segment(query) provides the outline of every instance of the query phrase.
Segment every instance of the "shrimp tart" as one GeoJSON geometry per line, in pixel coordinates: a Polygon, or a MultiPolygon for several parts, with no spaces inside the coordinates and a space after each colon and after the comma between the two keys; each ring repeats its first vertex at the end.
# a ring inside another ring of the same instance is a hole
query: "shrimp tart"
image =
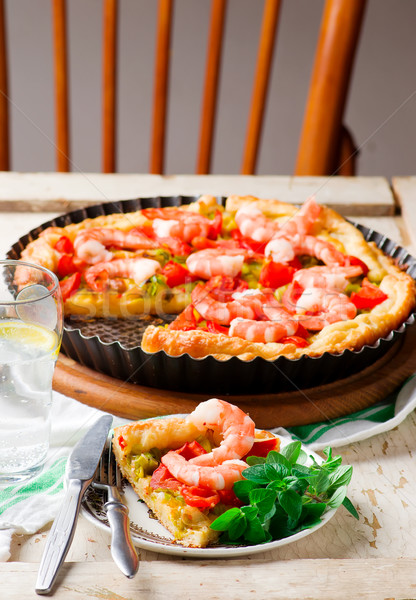
{"type": "Polygon", "coordinates": [[[162,319],[162,325],[146,327],[140,346],[148,355],[163,351],[173,357],[185,354],[197,359],[212,356],[223,361],[235,356],[244,361],[259,357],[272,361],[281,356],[296,360],[303,355],[320,356],[326,352],[336,354],[370,345],[398,328],[415,308],[415,281],[373,242],[368,242],[357,228],[336,212],[309,199],[299,208],[283,202],[252,197],[230,196],[221,204],[212,196],[201,196],[197,201],[179,207],[145,208],[130,213],[105,215],[60,227],[48,227],[21,252],[21,259],[41,264],[55,272],[60,279],[66,316],[136,318],[154,315],[162,319]]]}
{"type": "Polygon", "coordinates": [[[218,541],[219,532],[209,528],[214,519],[232,506],[239,506],[239,502],[232,489],[234,482],[243,478],[242,474],[247,465],[245,461],[247,455],[266,456],[270,450],[279,450],[280,440],[269,432],[256,430],[253,420],[237,407],[224,401],[213,398],[199,404],[191,414],[185,417],[178,416],[150,419],[115,428],[113,440],[113,450],[122,473],[140,498],[160,522],[173,536],[176,542],[187,547],[205,547],[218,541]]]}

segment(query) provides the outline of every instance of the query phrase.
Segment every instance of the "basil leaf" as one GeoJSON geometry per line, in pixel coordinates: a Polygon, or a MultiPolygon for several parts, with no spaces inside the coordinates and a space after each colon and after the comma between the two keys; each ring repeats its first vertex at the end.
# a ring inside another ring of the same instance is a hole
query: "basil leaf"
{"type": "Polygon", "coordinates": [[[252,466],[258,464],[264,464],[266,461],[267,460],[263,457],[259,457],[252,455],[254,456],[248,456],[246,459],[247,464],[250,466],[252,466]]]}
{"type": "Polygon", "coordinates": [[[257,544],[262,543],[266,541],[266,533],[259,518],[255,517],[247,521],[247,525],[245,533],[245,538],[253,544],[257,544]]]}
{"type": "Polygon", "coordinates": [[[252,519],[257,517],[258,513],[258,508],[254,506],[252,506],[246,505],[248,506],[244,506],[240,509],[245,515],[248,519],[252,519]]]}
{"type": "Polygon", "coordinates": [[[267,464],[258,464],[248,468],[244,470],[244,478],[251,481],[261,484],[266,484],[270,481],[266,474],[265,468],[267,464]]]}
{"type": "Polygon", "coordinates": [[[269,526],[269,531],[272,536],[274,540],[282,539],[293,535],[293,531],[289,529],[288,524],[288,514],[284,511],[280,505],[277,505],[275,514],[271,520],[269,526]]]}
{"type": "Polygon", "coordinates": [[[354,518],[359,519],[359,515],[357,511],[348,497],[345,497],[342,503],[343,506],[352,514],[354,518]]]}
{"type": "Polygon", "coordinates": [[[274,463],[276,464],[265,464],[264,467],[265,474],[268,478],[269,481],[280,480],[286,477],[289,473],[287,467],[282,464],[274,463]]]}
{"type": "Polygon", "coordinates": [[[234,483],[233,490],[236,495],[239,499],[245,503],[249,501],[249,494],[252,490],[256,488],[258,484],[254,482],[247,480],[241,480],[234,483]]]}
{"type": "Polygon", "coordinates": [[[309,467],[296,463],[292,468],[291,474],[296,477],[308,476],[311,474],[311,470],[309,467]]]}
{"type": "Polygon", "coordinates": [[[303,478],[294,478],[290,477],[292,478],[287,478],[284,480],[287,486],[287,488],[296,492],[302,496],[308,488],[309,484],[307,480],[303,478]]]}
{"type": "Polygon", "coordinates": [[[302,501],[301,497],[295,491],[291,490],[286,490],[278,493],[278,499],[281,506],[291,519],[295,521],[299,519],[302,511],[302,501]]]}
{"type": "Polygon", "coordinates": [[[323,503],[311,503],[303,505],[301,515],[299,519],[299,530],[310,528],[318,524],[321,520],[321,518],[326,509],[326,504],[322,502],[323,503]]]}
{"type": "Polygon", "coordinates": [[[280,464],[284,466],[290,471],[292,467],[291,463],[287,460],[287,458],[280,453],[276,451],[272,450],[268,454],[266,458],[266,462],[269,464],[280,464]]]}
{"type": "Polygon", "coordinates": [[[288,445],[281,449],[281,453],[289,462],[292,465],[296,463],[298,459],[301,449],[301,441],[295,441],[288,444],[288,445]]]}
{"type": "Polygon", "coordinates": [[[323,453],[327,458],[329,460],[333,459],[332,458],[332,448],[328,446],[323,449],[323,453]]]}
{"type": "Polygon", "coordinates": [[[211,524],[211,528],[215,530],[222,531],[227,530],[232,520],[239,516],[241,513],[240,508],[234,507],[225,512],[214,520],[211,524]]]}
{"type": "Polygon", "coordinates": [[[250,503],[258,508],[259,512],[264,515],[270,512],[275,503],[277,496],[277,492],[271,489],[265,488],[258,488],[250,492],[249,497],[250,503]]]}
{"type": "Polygon", "coordinates": [[[301,450],[297,459],[296,464],[297,466],[302,465],[303,465],[306,463],[308,456],[306,452],[302,449],[301,450]]]}
{"type": "Polygon", "coordinates": [[[338,508],[343,502],[346,496],[347,490],[347,486],[342,486],[335,490],[330,499],[328,500],[327,505],[330,508],[338,508]]]}
{"type": "Polygon", "coordinates": [[[323,493],[326,492],[330,484],[329,475],[325,470],[319,470],[317,474],[309,478],[310,485],[313,487],[314,493],[318,496],[323,493]]]}
{"type": "Polygon", "coordinates": [[[329,479],[330,485],[328,489],[328,494],[331,494],[337,488],[341,486],[348,485],[350,482],[352,475],[352,466],[344,465],[346,466],[340,466],[334,471],[330,474],[329,479]]]}
{"type": "Polygon", "coordinates": [[[234,541],[241,537],[243,537],[247,528],[247,519],[245,515],[241,512],[237,516],[233,518],[228,527],[228,535],[230,540],[234,541]]]}

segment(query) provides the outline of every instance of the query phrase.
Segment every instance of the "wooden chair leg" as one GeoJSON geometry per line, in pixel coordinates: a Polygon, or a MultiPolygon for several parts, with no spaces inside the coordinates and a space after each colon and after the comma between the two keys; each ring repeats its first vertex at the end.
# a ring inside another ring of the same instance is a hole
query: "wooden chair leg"
{"type": "Polygon", "coordinates": [[[356,175],[356,164],[359,152],[350,131],[344,126],[342,126],[339,148],[339,154],[337,162],[336,175],[345,176],[352,176],[356,175]]]}

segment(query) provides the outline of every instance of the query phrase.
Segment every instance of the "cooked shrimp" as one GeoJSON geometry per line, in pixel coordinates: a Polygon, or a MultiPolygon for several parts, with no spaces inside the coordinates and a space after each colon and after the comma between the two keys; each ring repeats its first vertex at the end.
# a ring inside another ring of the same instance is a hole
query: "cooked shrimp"
{"type": "Polygon", "coordinates": [[[113,255],[107,248],[113,246],[120,248],[141,249],[157,248],[159,245],[157,241],[151,239],[144,234],[134,230],[127,232],[111,228],[88,228],[80,232],[76,237],[74,241],[74,247],[76,255],[88,264],[94,264],[105,261],[110,261],[113,255]]]}
{"type": "Polygon", "coordinates": [[[292,236],[297,234],[306,235],[310,232],[314,224],[318,218],[321,211],[321,206],[315,202],[314,197],[310,197],[302,206],[299,211],[285,222],[280,224],[279,232],[288,236],[292,236]]]}
{"type": "Polygon", "coordinates": [[[255,425],[251,418],[236,406],[221,400],[214,398],[198,405],[196,409],[186,418],[191,423],[203,434],[209,431],[220,440],[219,446],[215,448],[209,453],[188,460],[174,452],[169,452],[160,459],[173,476],[185,484],[216,489],[231,489],[234,482],[242,478],[241,473],[248,465],[239,459],[248,453],[254,442],[255,425]]]}
{"type": "Polygon", "coordinates": [[[191,242],[193,238],[199,236],[208,237],[212,223],[208,218],[200,214],[173,207],[167,207],[160,209],[143,209],[142,214],[147,218],[152,220],[152,227],[157,237],[161,238],[172,237],[177,237],[186,242],[191,242]]]}
{"type": "Polygon", "coordinates": [[[268,218],[255,206],[248,205],[242,207],[236,212],[235,219],[236,222],[242,235],[249,237],[254,240],[260,242],[268,242],[274,235],[278,231],[279,227],[278,223],[268,218]]]}
{"type": "Polygon", "coordinates": [[[298,328],[298,323],[292,319],[273,321],[260,321],[248,319],[243,319],[237,318],[230,322],[229,336],[239,337],[248,341],[264,343],[275,342],[279,342],[283,337],[295,335],[298,328]]]}
{"type": "Polygon", "coordinates": [[[130,278],[134,279],[136,285],[141,283],[156,273],[160,268],[160,263],[154,260],[138,257],[140,258],[129,258],[117,259],[107,262],[100,262],[86,269],[84,276],[89,287],[95,291],[102,291],[104,283],[109,279],[117,277],[130,278]]]}
{"type": "Polygon", "coordinates": [[[245,258],[249,255],[249,251],[243,249],[221,248],[209,248],[190,255],[186,261],[186,265],[191,273],[204,279],[208,279],[213,276],[222,275],[229,276],[234,278],[240,274],[245,258]]]}
{"type": "Polygon", "coordinates": [[[244,461],[238,460],[228,460],[217,466],[201,466],[192,464],[183,457],[175,452],[171,451],[162,457],[162,462],[173,476],[181,482],[187,485],[207,488],[215,490],[232,489],[235,482],[242,479],[242,472],[249,466],[244,461]]]}
{"type": "Polygon", "coordinates": [[[186,418],[204,434],[208,429],[221,439],[221,444],[209,453],[198,456],[189,461],[194,464],[208,466],[213,466],[221,464],[226,460],[243,458],[251,448],[254,441],[255,425],[253,420],[237,406],[216,398],[213,398],[199,404],[196,409],[186,418]]]}
{"type": "Polygon", "coordinates": [[[321,288],[306,288],[296,302],[296,313],[301,316],[297,317],[303,326],[310,330],[318,331],[327,325],[340,321],[352,319],[356,316],[357,310],[355,306],[347,296],[340,292],[333,290],[321,288]]]}
{"type": "Polygon", "coordinates": [[[327,266],[318,266],[305,269],[301,269],[294,274],[293,281],[297,281],[303,288],[319,287],[317,288],[328,288],[339,291],[344,291],[348,284],[348,278],[356,277],[362,274],[362,269],[359,265],[343,267],[341,266],[335,266],[331,267],[327,266]]]}
{"type": "Polygon", "coordinates": [[[229,325],[234,318],[256,319],[263,314],[263,305],[271,302],[270,295],[265,295],[259,290],[248,290],[245,292],[232,294],[233,300],[224,302],[215,299],[212,294],[208,292],[202,284],[198,284],[191,293],[192,304],[201,316],[206,319],[222,325],[229,325]]]}
{"type": "Polygon", "coordinates": [[[314,256],[329,266],[344,265],[345,261],[345,256],[339,251],[331,243],[316,237],[308,235],[296,234],[290,238],[285,235],[278,235],[269,242],[265,249],[265,256],[270,256],[274,262],[286,263],[291,261],[296,255],[307,255],[314,256]]]}

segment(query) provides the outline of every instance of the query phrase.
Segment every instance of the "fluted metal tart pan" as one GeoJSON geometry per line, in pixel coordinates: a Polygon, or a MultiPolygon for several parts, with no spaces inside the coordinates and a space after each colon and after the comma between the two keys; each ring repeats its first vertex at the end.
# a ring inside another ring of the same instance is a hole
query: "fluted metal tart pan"
{"type": "MultiPolygon", "coordinates": [[[[236,357],[221,361],[211,356],[200,359],[193,358],[186,354],[176,357],[169,356],[163,351],[148,355],[141,349],[140,342],[143,331],[150,323],[163,324],[164,320],[147,316],[142,319],[119,320],[115,319],[97,319],[85,321],[72,318],[65,319],[62,352],[78,362],[99,372],[130,383],[157,388],[192,393],[231,395],[275,393],[306,389],[339,380],[361,371],[373,364],[395,345],[400,345],[408,328],[414,326],[416,312],[412,312],[402,325],[372,345],[363,346],[359,351],[346,350],[339,354],[325,353],[318,357],[303,356],[294,360],[282,356],[273,361],[257,357],[249,361],[243,361],[236,357]]],[[[18,240],[8,252],[8,258],[19,259],[23,248],[49,226],[63,227],[89,218],[116,213],[126,213],[149,207],[178,206],[196,201],[194,195],[144,198],[104,203],[70,212],[46,222],[18,240]]],[[[391,257],[414,278],[416,278],[416,259],[402,247],[382,234],[367,227],[354,223],[368,241],[373,241],[383,252],[391,257]]],[[[223,204],[226,199],[218,198],[223,204]]]]}

